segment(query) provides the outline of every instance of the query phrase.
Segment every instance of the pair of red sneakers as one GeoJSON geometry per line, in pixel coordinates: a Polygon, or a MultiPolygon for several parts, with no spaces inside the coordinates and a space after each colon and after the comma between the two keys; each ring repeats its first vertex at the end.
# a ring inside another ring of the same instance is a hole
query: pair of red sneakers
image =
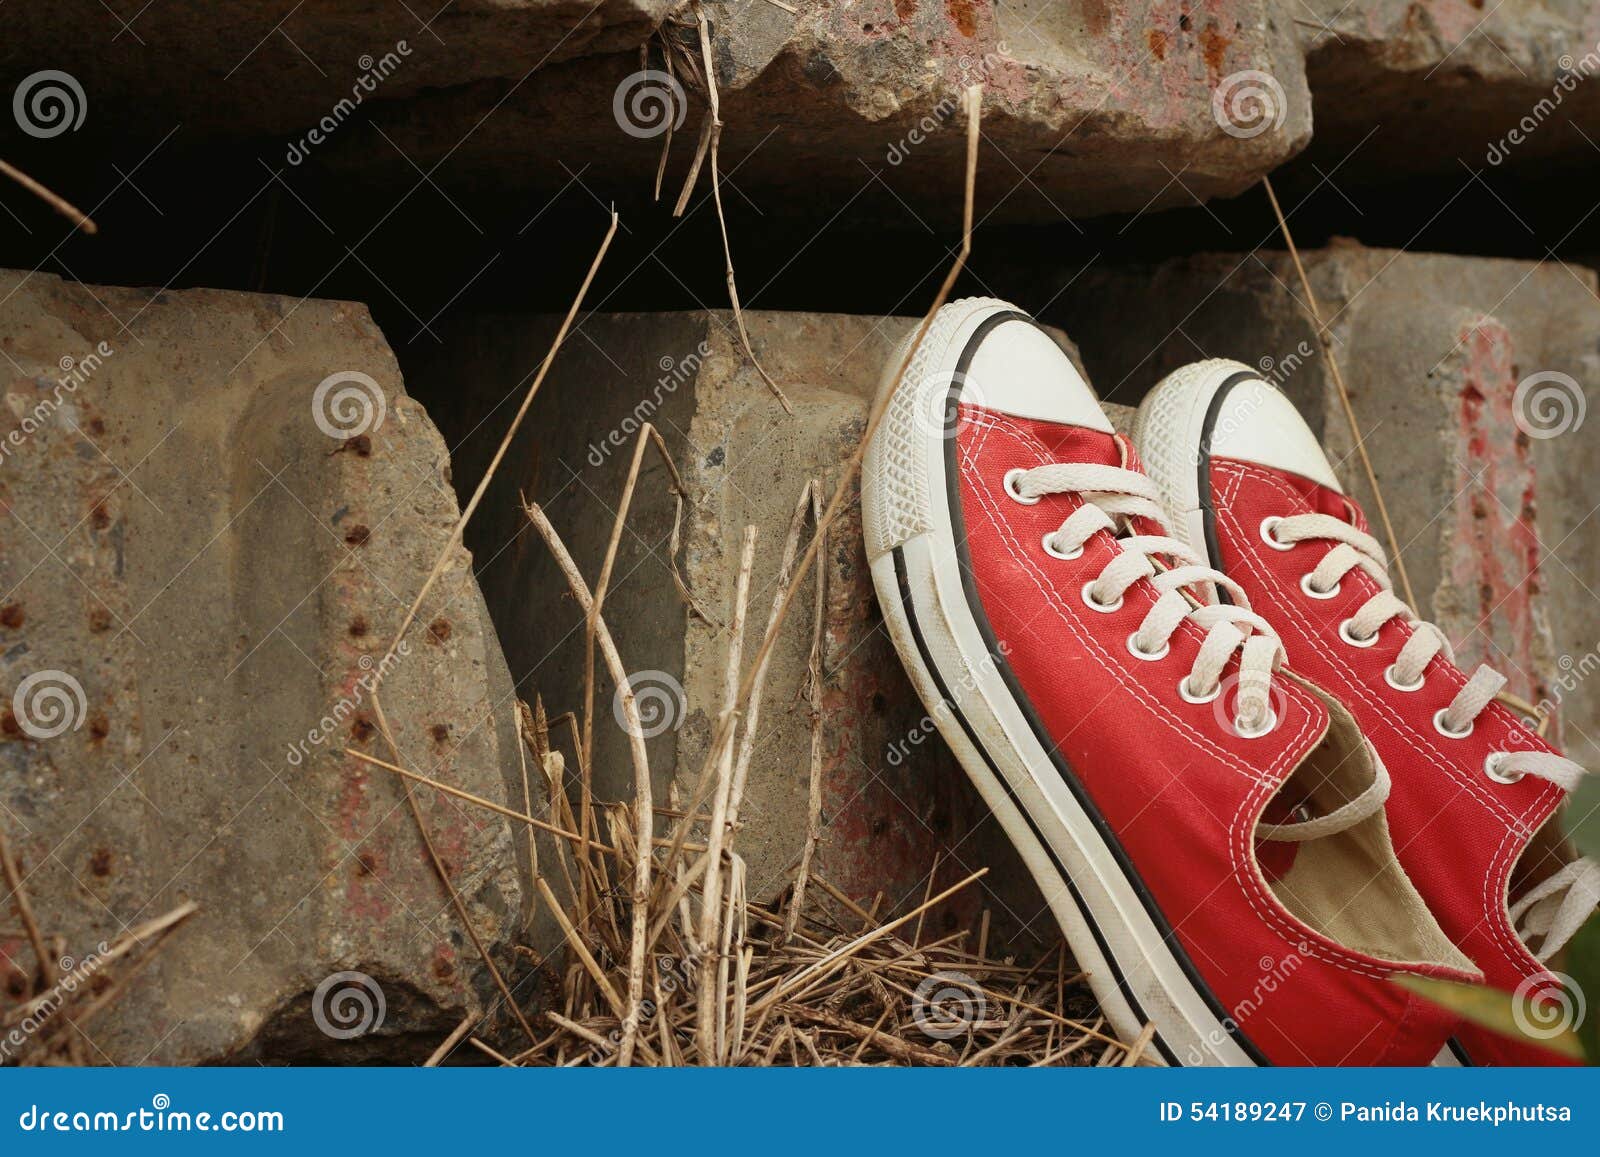
{"type": "Polygon", "coordinates": [[[1546,964],[1600,901],[1600,865],[1571,857],[1552,817],[1581,772],[1493,700],[1502,680],[1485,667],[1469,678],[1452,664],[1446,640],[1391,593],[1384,555],[1290,402],[1238,362],[1204,362],[1169,375],[1141,407],[1133,443],[1115,434],[1095,397],[1048,334],[1007,303],[973,298],[941,309],[894,386],[904,349],[885,371],[891,396],[863,466],[866,549],[888,629],[931,715],[1036,877],[1112,1025],[1127,1040],[1153,1024],[1152,1048],[1169,1064],[1427,1064],[1451,1049],[1474,1063],[1553,1063],[1555,1054],[1468,1029],[1447,1012],[1391,982],[1403,972],[1527,991],[1555,981],[1546,964]]]}

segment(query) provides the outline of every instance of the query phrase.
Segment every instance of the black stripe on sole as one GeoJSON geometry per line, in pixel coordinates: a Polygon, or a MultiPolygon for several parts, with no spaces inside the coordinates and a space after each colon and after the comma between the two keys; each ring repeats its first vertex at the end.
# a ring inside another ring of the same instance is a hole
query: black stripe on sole
{"type": "MultiPolygon", "coordinates": [[[[1049,841],[1040,830],[1005,776],[995,764],[969,722],[956,703],[926,644],[912,599],[902,548],[898,546],[893,549],[894,570],[903,611],[923,666],[930,673],[942,702],[1026,823],[1033,835],[1050,859],[1107,964],[1118,989],[1139,1022],[1149,1024],[1150,1020],[1118,965],[1116,959],[1077,887],[1049,841]]],[[[1179,1067],[1176,1055],[1158,1032],[1152,1038],[1152,1044],[1169,1065],[1179,1067]]]]}

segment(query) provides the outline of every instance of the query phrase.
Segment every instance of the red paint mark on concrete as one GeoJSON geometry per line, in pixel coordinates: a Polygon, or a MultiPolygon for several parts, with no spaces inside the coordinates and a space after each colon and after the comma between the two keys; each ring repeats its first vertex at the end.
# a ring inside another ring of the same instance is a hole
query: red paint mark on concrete
{"type": "MultiPolygon", "coordinates": [[[[871,632],[874,616],[865,562],[852,553],[836,556],[829,577],[823,668],[833,670],[831,656],[844,656],[842,667],[823,683],[822,838],[817,851],[819,873],[866,908],[882,892],[883,912],[904,911],[920,903],[932,872],[934,893],[956,884],[978,866],[969,833],[990,820],[988,810],[949,754],[931,719],[923,715],[886,645],[859,645],[871,632]]],[[[952,897],[928,915],[924,936],[928,940],[974,923],[984,904],[984,888],[975,885],[952,897]]]]}
{"type": "Polygon", "coordinates": [[[1161,29],[1151,29],[1147,31],[1146,38],[1151,51],[1158,60],[1165,60],[1167,50],[1169,42],[1169,35],[1161,29]]]}
{"type": "Polygon", "coordinates": [[[392,887],[384,883],[377,874],[368,874],[358,869],[352,876],[345,890],[344,907],[346,913],[364,920],[381,923],[388,920],[394,910],[391,900],[393,893],[392,887]]]}
{"type": "Polygon", "coordinates": [[[908,21],[915,15],[917,8],[917,0],[894,0],[895,13],[901,21],[908,21]]]}
{"type": "Polygon", "coordinates": [[[1227,49],[1232,43],[1232,39],[1221,35],[1214,26],[1209,26],[1201,32],[1199,39],[1208,73],[1214,87],[1225,74],[1227,49]]]}
{"type": "Polygon", "coordinates": [[[1541,551],[1536,524],[1536,479],[1527,437],[1515,423],[1512,403],[1517,381],[1511,335],[1503,324],[1486,318],[1461,335],[1462,362],[1458,422],[1457,486],[1464,496],[1454,505],[1455,533],[1445,569],[1463,610],[1479,620],[1480,629],[1461,641],[1457,662],[1470,672],[1479,662],[1487,662],[1507,675],[1509,689],[1537,703],[1546,697],[1537,645],[1536,602],[1543,590],[1539,561],[1541,551]]]}
{"type": "Polygon", "coordinates": [[[1104,0],[1084,0],[1082,7],[1082,14],[1085,30],[1090,37],[1101,37],[1108,27],[1111,14],[1109,4],[1104,0]]]}
{"type": "Polygon", "coordinates": [[[337,807],[337,818],[341,836],[356,839],[362,836],[361,819],[366,807],[366,788],[369,778],[364,765],[353,759],[343,761],[344,774],[337,807]]]}
{"type": "Polygon", "coordinates": [[[432,958],[430,970],[435,979],[444,985],[454,986],[459,975],[458,953],[448,943],[440,943],[435,949],[432,958]]]}
{"type": "Polygon", "coordinates": [[[946,7],[952,21],[962,36],[970,38],[976,35],[978,18],[974,0],[946,0],[946,7]]]}

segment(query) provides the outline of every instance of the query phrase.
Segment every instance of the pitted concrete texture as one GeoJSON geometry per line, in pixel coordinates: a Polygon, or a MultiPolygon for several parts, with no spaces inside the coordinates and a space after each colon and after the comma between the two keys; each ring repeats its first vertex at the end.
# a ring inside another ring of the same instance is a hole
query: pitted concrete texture
{"type": "MultiPolygon", "coordinates": [[[[371,699],[375,677],[405,765],[492,799],[522,801],[510,682],[465,553],[457,549],[393,663],[379,660],[459,516],[443,441],[418,404],[404,394],[394,358],[362,305],[212,291],[158,292],[68,284],[51,275],[0,272],[0,769],[0,813],[44,932],[79,960],[126,928],[192,900],[200,910],[86,1032],[95,1063],[200,1063],[251,1058],[415,1062],[470,1010],[492,1011],[494,992],[429,863],[396,779],[343,754],[344,747],[387,758],[371,699]],[[366,1036],[339,1040],[318,1027],[352,1028],[336,1005],[311,1006],[317,985],[339,970],[365,973],[384,995],[385,1017],[366,1036]],[[320,382],[347,371],[351,376],[317,397],[320,382]]],[[[502,818],[416,789],[440,855],[502,967],[511,970],[514,943],[549,950],[547,934],[526,928],[523,839],[502,818]]],[[[33,952],[8,932],[0,941],[0,973],[13,1000],[33,952]]]]}
{"type": "MultiPolygon", "coordinates": [[[[965,136],[959,95],[971,83],[985,85],[980,204],[997,220],[1059,221],[1062,216],[1171,207],[1240,192],[1306,145],[1312,117],[1296,25],[1270,0],[1150,0],[1114,4],[1099,0],[867,0],[786,5],[739,0],[704,4],[723,123],[722,165],[756,201],[829,216],[845,202],[916,227],[905,214],[959,221],[965,136]],[[791,196],[802,173],[808,198],[791,196]]],[[[457,195],[554,192],[574,179],[625,208],[649,204],[667,120],[680,121],[666,178],[674,194],[687,171],[708,103],[694,12],[664,0],[463,0],[426,14],[390,0],[332,0],[295,9],[254,1],[231,5],[225,22],[198,0],[153,5],[123,30],[96,0],[67,0],[49,7],[0,5],[0,76],[9,91],[70,37],[73,71],[89,102],[85,132],[136,130],[155,141],[176,123],[180,151],[214,139],[281,138],[286,167],[326,164],[360,188],[411,187],[422,169],[457,195]],[[637,73],[664,71],[670,41],[675,80],[644,84],[637,73]]]]}
{"type": "MultiPolygon", "coordinates": [[[[741,352],[729,313],[590,314],[569,338],[469,532],[468,542],[521,695],[542,697],[552,717],[582,706],[582,618],[519,508],[519,493],[543,504],[592,584],[599,572],[641,424],[659,428],[687,489],[678,566],[703,618],[677,596],[669,567],[673,512],[665,468],[654,453],[647,454],[607,596],[606,617],[638,691],[665,712],[647,731],[658,802],[692,791],[723,703],[728,634],[743,528],[759,529],[744,646],[746,670],[766,626],[791,514],[810,478],[830,497],[861,435],[882,366],[914,320],[757,311],[746,315],[755,351],[795,408],[788,415],[741,352]]],[[[881,893],[885,912],[919,902],[936,863],[940,887],[986,865],[991,875],[940,913],[953,927],[991,908],[996,946],[1021,932],[1054,939],[1054,923],[1012,848],[930,724],[882,626],[861,537],[854,487],[820,560],[827,592],[822,648],[821,839],[815,871],[867,907],[881,893]]],[[[815,588],[808,577],[773,651],[736,846],[748,863],[750,894],[770,900],[791,882],[806,832],[811,730],[805,691],[815,588]]],[[[504,420],[548,346],[555,319],[497,316],[446,326],[442,348],[409,368],[411,387],[436,415],[455,446],[459,485],[472,486],[498,441],[504,420]]],[[[602,673],[597,690],[596,785],[602,799],[628,799],[633,781],[623,734],[613,714],[614,686],[602,673]]]]}
{"type": "MultiPolygon", "coordinates": [[[[1508,676],[1512,691],[1555,710],[1559,735],[1574,755],[1593,761],[1600,736],[1600,701],[1583,683],[1600,649],[1600,604],[1591,579],[1600,550],[1591,476],[1600,431],[1584,417],[1600,393],[1600,305],[1593,271],[1561,265],[1372,250],[1348,243],[1302,255],[1328,325],[1423,614],[1443,627],[1465,669],[1486,661],[1508,676]]],[[[1132,404],[1167,371],[1204,356],[1231,357],[1257,366],[1292,397],[1322,437],[1342,481],[1378,527],[1377,510],[1287,255],[1204,255],[1145,269],[1089,270],[1057,305],[1083,340],[1084,361],[1113,401],[1132,404]]]]}

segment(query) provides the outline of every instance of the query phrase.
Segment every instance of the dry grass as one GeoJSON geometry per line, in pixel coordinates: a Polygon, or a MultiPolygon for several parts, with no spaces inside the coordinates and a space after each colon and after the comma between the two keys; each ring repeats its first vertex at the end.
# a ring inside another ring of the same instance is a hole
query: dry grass
{"type": "Polygon", "coordinates": [[[0,856],[12,900],[36,955],[34,973],[23,977],[23,999],[0,1015],[0,1065],[87,1065],[100,1059],[98,1052],[91,1053],[87,1029],[97,1017],[121,997],[134,978],[153,961],[169,939],[199,908],[194,902],[186,902],[166,914],[128,929],[108,944],[103,943],[75,958],[69,954],[64,939],[43,934],[34,918],[21,877],[0,833],[0,856]]]}
{"type": "MultiPolygon", "coordinates": [[[[743,894],[744,870],[731,832],[722,850],[727,885],[710,899],[694,881],[706,862],[704,817],[681,815],[651,854],[654,887],[648,911],[650,934],[633,1062],[651,1065],[1080,1065],[1137,1063],[1142,1051],[1113,1040],[1063,945],[1024,962],[990,956],[968,931],[924,941],[925,918],[983,874],[977,873],[889,921],[863,907],[813,872],[803,910],[792,908],[794,887],[769,906],[743,894]],[[715,936],[708,946],[700,918],[710,913],[715,936]]],[[[616,1065],[626,1028],[627,930],[633,914],[625,889],[608,883],[631,877],[628,807],[602,808],[603,826],[623,839],[591,858],[593,902],[585,907],[559,900],[543,881],[540,892],[566,934],[570,959],[560,977],[560,1004],[541,1014],[546,1036],[505,1062],[520,1065],[616,1065]]],[[[530,731],[531,749],[548,770],[552,812],[574,823],[563,785],[564,758],[546,747],[547,735],[536,717],[530,731]]]]}

